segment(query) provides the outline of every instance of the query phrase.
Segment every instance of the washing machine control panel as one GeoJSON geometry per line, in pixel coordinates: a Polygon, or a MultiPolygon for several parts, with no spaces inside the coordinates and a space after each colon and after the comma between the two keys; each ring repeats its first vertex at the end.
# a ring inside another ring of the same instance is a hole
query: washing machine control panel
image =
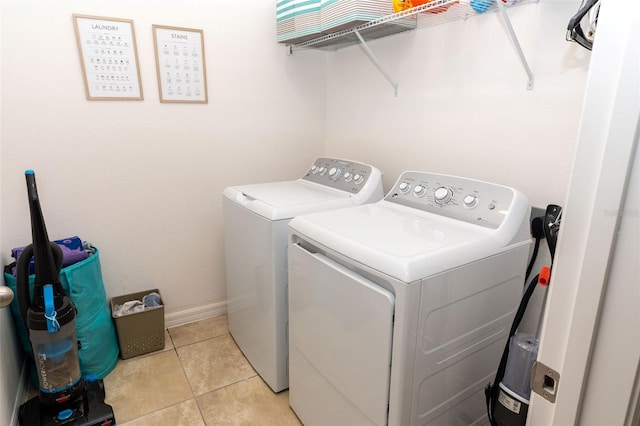
{"type": "Polygon", "coordinates": [[[303,179],[320,184],[355,194],[359,193],[364,188],[372,174],[372,167],[368,165],[351,161],[331,158],[318,158],[303,177],[303,179]]]}
{"type": "Polygon", "coordinates": [[[404,172],[386,195],[385,200],[440,215],[494,229],[499,227],[508,213],[516,194],[514,189],[500,185],[466,178],[422,172],[404,172]]]}

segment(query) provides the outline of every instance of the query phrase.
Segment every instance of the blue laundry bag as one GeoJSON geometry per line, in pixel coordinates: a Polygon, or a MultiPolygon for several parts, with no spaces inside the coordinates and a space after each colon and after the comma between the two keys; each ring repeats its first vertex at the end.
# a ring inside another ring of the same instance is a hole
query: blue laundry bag
{"type": "MultiPolygon", "coordinates": [[[[103,282],[98,249],[94,253],[84,260],[60,269],[60,281],[65,292],[77,307],[76,326],[76,336],[79,342],[79,348],[78,355],[82,376],[94,375],[101,379],[113,370],[118,362],[119,348],[116,333],[106,295],[103,282]]],[[[32,364],[34,364],[31,343],[21,315],[17,299],[13,299],[10,308],[13,316],[20,341],[32,364]]],[[[5,279],[6,285],[16,292],[16,277],[10,273],[12,264],[5,268],[5,279]]],[[[30,294],[32,295],[35,275],[29,275],[30,294]]],[[[38,383],[37,378],[32,373],[32,382],[38,383]]]]}

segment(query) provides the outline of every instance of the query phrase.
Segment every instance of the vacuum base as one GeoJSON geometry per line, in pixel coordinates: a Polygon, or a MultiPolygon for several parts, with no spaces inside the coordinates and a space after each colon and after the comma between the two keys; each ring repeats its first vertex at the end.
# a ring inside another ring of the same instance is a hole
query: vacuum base
{"type": "Polygon", "coordinates": [[[103,380],[86,382],[83,396],[75,401],[62,407],[43,405],[38,396],[31,399],[21,406],[19,412],[19,423],[23,426],[111,426],[116,424],[112,407],[104,402],[105,394],[103,380]]]}

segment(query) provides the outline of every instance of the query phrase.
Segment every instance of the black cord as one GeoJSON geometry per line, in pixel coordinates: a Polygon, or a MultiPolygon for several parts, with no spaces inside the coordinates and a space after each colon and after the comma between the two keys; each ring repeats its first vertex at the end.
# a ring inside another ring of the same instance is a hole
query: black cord
{"type": "Polygon", "coordinates": [[[532,270],[537,257],[540,244],[541,240],[545,237],[544,228],[544,222],[542,217],[537,217],[532,219],[531,226],[531,234],[535,239],[535,243],[531,258],[526,271],[524,282],[526,283],[529,277],[532,270]]]}
{"type": "MultiPolygon", "coordinates": [[[[525,291],[513,321],[507,341],[495,376],[493,385],[489,384],[485,389],[485,396],[487,407],[487,412],[489,420],[492,426],[499,426],[493,416],[494,412],[494,408],[497,398],[499,390],[499,384],[502,380],[504,376],[509,352],[509,343],[511,338],[516,332],[523,318],[530,299],[534,291],[538,284],[539,274],[531,281],[525,291]]],[[[551,258],[550,270],[553,266],[553,264],[561,219],[562,209],[559,205],[547,205],[544,218],[533,218],[531,225],[531,231],[536,241],[532,257],[527,268],[525,283],[532,268],[538,253],[539,245],[542,238],[546,238],[551,258]]]]}
{"type": "MultiPolygon", "coordinates": [[[[499,389],[499,384],[502,380],[504,376],[509,353],[509,341],[516,332],[525,313],[530,299],[538,283],[539,273],[529,284],[525,291],[513,321],[505,347],[495,376],[493,385],[490,384],[485,390],[485,396],[487,407],[487,412],[491,426],[498,426],[493,416],[493,410],[499,389]]],[[[544,228],[544,221],[542,217],[535,217],[531,223],[531,233],[535,240],[534,247],[531,258],[527,267],[524,282],[526,284],[537,258],[538,253],[541,240],[547,235],[544,228]]]]}
{"type": "Polygon", "coordinates": [[[524,294],[515,316],[500,362],[498,369],[496,373],[493,385],[488,386],[485,390],[485,394],[487,406],[487,411],[490,422],[492,426],[498,426],[493,417],[493,409],[499,389],[499,384],[502,380],[504,376],[509,353],[509,341],[516,332],[525,314],[527,306],[532,295],[538,284],[539,274],[537,274],[530,282],[524,294]]]}

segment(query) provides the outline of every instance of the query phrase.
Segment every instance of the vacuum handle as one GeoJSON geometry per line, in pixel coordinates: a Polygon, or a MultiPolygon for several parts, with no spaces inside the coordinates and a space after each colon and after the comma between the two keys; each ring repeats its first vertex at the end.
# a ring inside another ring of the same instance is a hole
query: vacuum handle
{"type": "Polygon", "coordinates": [[[27,186],[32,232],[32,244],[35,267],[35,273],[34,300],[40,308],[42,305],[42,287],[47,284],[52,284],[54,288],[54,296],[63,296],[64,292],[59,281],[59,272],[62,263],[56,261],[56,256],[55,251],[61,249],[55,244],[50,242],[48,236],[41,207],[40,205],[34,171],[32,170],[26,170],[25,175],[27,186]]]}

